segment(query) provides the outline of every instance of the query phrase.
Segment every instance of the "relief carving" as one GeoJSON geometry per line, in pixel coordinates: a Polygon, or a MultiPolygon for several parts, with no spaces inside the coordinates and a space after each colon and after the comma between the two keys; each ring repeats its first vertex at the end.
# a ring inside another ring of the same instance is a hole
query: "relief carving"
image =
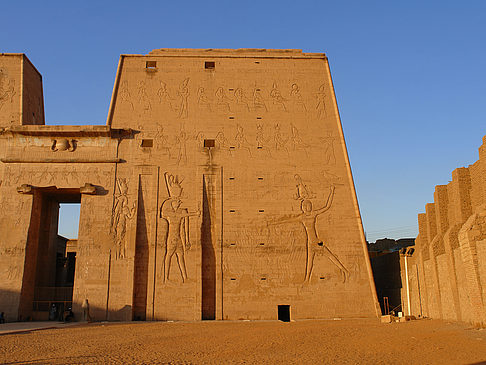
{"type": "Polygon", "coordinates": [[[204,89],[205,88],[201,87],[198,89],[197,96],[197,103],[199,109],[204,110],[211,112],[211,106],[204,89]]]}
{"type": "Polygon", "coordinates": [[[247,98],[246,97],[242,88],[237,88],[234,92],[234,96],[236,105],[239,110],[243,110],[248,111],[250,110],[247,98]]]}
{"type": "Polygon", "coordinates": [[[128,192],[128,184],[126,179],[122,178],[117,178],[117,185],[119,192],[115,197],[115,201],[112,218],[113,220],[112,227],[112,231],[115,241],[115,259],[121,259],[126,257],[126,235],[128,222],[133,218],[135,211],[135,201],[130,209],[129,207],[128,192]]]}
{"type": "Polygon", "coordinates": [[[176,136],[176,143],[179,147],[177,161],[177,165],[181,164],[186,165],[187,163],[187,147],[186,142],[189,138],[189,137],[182,127],[179,134],[179,136],[176,136]]]}
{"type": "Polygon", "coordinates": [[[308,155],[307,149],[310,145],[305,144],[299,134],[299,130],[292,124],[291,125],[291,133],[290,140],[292,145],[292,149],[293,151],[300,150],[298,149],[304,150],[305,154],[308,155]]]}
{"type": "MultiPolygon", "coordinates": [[[[266,138],[264,132],[264,128],[263,124],[257,124],[256,129],[256,137],[257,149],[263,149],[265,145],[269,142],[271,138],[266,138]]],[[[265,148],[265,150],[270,157],[271,154],[269,148],[265,148]]]]}
{"type": "Polygon", "coordinates": [[[134,108],[133,103],[132,103],[128,85],[128,81],[123,81],[121,85],[119,94],[122,102],[128,104],[133,111],[134,108]]]}
{"type": "Polygon", "coordinates": [[[4,104],[7,103],[13,103],[13,98],[16,93],[15,88],[15,83],[13,79],[9,79],[7,76],[6,72],[2,69],[0,69],[0,110],[1,110],[4,104]]]}
{"type": "Polygon", "coordinates": [[[328,132],[326,137],[322,138],[321,139],[323,143],[322,145],[323,155],[323,163],[329,165],[335,165],[336,163],[336,159],[334,149],[334,142],[335,138],[333,136],[332,132],[328,132]]]}
{"type": "Polygon", "coordinates": [[[179,98],[178,113],[178,118],[184,119],[188,117],[188,102],[189,90],[188,85],[190,78],[185,78],[179,87],[178,94],[179,98]]]}
{"type": "Polygon", "coordinates": [[[216,136],[215,140],[216,144],[216,148],[220,151],[230,151],[229,146],[230,148],[228,139],[224,136],[224,132],[222,131],[220,131],[216,136]]]}
{"type": "Polygon", "coordinates": [[[276,122],[274,129],[274,142],[275,150],[278,151],[284,150],[288,155],[289,151],[287,147],[288,138],[285,138],[281,131],[280,125],[276,122]]]}
{"type": "Polygon", "coordinates": [[[164,134],[164,128],[161,126],[157,126],[157,131],[154,137],[156,141],[156,148],[158,151],[162,151],[167,153],[169,160],[171,157],[169,142],[168,136],[164,134]]]}
{"type": "Polygon", "coordinates": [[[200,216],[200,211],[191,213],[186,209],[181,207],[182,202],[181,199],[183,189],[181,185],[183,179],[179,179],[178,176],[171,175],[166,172],[164,176],[169,196],[162,204],[160,208],[160,218],[162,218],[168,223],[168,231],[165,237],[164,275],[164,283],[169,281],[170,266],[175,254],[181,277],[183,283],[187,281],[187,273],[185,261],[185,252],[190,249],[191,245],[189,239],[189,216],[200,216]]]}
{"type": "Polygon", "coordinates": [[[249,153],[250,157],[251,155],[251,146],[249,142],[247,140],[244,134],[244,131],[242,126],[238,124],[237,127],[237,132],[235,136],[235,139],[236,147],[240,149],[246,149],[249,153]]]}
{"type": "Polygon", "coordinates": [[[270,96],[272,99],[273,104],[278,110],[287,111],[286,105],[285,103],[287,100],[282,96],[280,91],[277,87],[277,85],[274,81],[272,89],[270,92],[270,96]]]}
{"type": "Polygon", "coordinates": [[[294,110],[306,112],[307,111],[302,95],[301,95],[299,86],[295,83],[294,82],[291,86],[290,98],[293,105],[294,110]]]}
{"type": "Polygon", "coordinates": [[[53,152],[62,151],[67,151],[72,152],[76,150],[77,144],[76,146],[76,141],[73,139],[70,140],[66,139],[60,139],[58,140],[53,140],[52,144],[51,149],[53,152]]]}
{"type": "Polygon", "coordinates": [[[302,200],[308,199],[315,198],[315,196],[308,188],[304,183],[300,175],[296,174],[295,173],[294,177],[296,184],[297,193],[294,195],[294,199],[304,201],[302,200]]]}
{"type": "Polygon", "coordinates": [[[145,82],[143,80],[138,82],[138,101],[141,107],[144,114],[149,114],[152,108],[151,105],[148,95],[147,95],[145,82]]]}
{"type": "Polygon", "coordinates": [[[263,97],[261,94],[261,93],[260,89],[256,88],[255,88],[253,92],[253,105],[254,109],[256,112],[263,111],[268,111],[268,109],[266,105],[263,97]]]}
{"type": "Polygon", "coordinates": [[[229,112],[230,110],[229,100],[224,91],[223,87],[219,87],[216,91],[215,93],[216,99],[216,106],[218,111],[223,112],[229,112]]]}
{"type": "Polygon", "coordinates": [[[296,180],[300,181],[297,186],[298,190],[297,194],[301,203],[301,208],[302,213],[281,218],[275,221],[266,223],[269,225],[278,225],[286,223],[297,222],[303,225],[307,237],[306,244],[307,255],[306,260],[306,268],[304,282],[310,282],[314,264],[314,259],[317,252],[322,253],[340,270],[343,277],[343,282],[345,282],[349,276],[349,272],[344,266],[336,255],[335,256],[319,236],[316,227],[317,217],[330,209],[332,204],[335,190],[334,186],[330,186],[330,192],[325,205],[323,207],[316,209],[310,199],[304,197],[309,194],[298,174],[296,180]]]}
{"type": "Polygon", "coordinates": [[[317,117],[318,119],[325,118],[327,114],[326,111],[325,101],[326,97],[325,90],[325,86],[323,83],[319,88],[319,90],[316,96],[317,101],[316,105],[317,117]]]}
{"type": "Polygon", "coordinates": [[[172,110],[172,99],[169,94],[166,83],[162,81],[160,81],[160,87],[157,92],[157,95],[159,99],[159,103],[166,107],[170,110],[172,110]]]}

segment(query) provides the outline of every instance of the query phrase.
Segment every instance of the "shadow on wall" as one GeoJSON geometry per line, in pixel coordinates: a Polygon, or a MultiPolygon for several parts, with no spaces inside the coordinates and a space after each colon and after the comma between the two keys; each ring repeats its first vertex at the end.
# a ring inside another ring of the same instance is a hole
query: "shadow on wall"
{"type": "Polygon", "coordinates": [[[379,303],[383,314],[387,314],[388,312],[393,310],[396,312],[402,311],[402,303],[401,292],[402,284],[400,274],[400,257],[398,251],[371,258],[371,264],[379,303]],[[385,298],[388,298],[388,305],[385,309],[385,298]]]}
{"type": "MultiPolygon", "coordinates": [[[[3,313],[3,318],[5,322],[33,321],[85,321],[85,315],[82,303],[76,303],[56,301],[49,301],[32,303],[32,310],[31,315],[22,317],[18,315],[18,303],[19,293],[10,290],[0,289],[0,313],[3,313]],[[70,309],[73,310],[70,317],[70,309]]],[[[132,306],[127,305],[118,310],[111,310],[107,311],[105,308],[89,305],[89,313],[86,313],[91,321],[129,321],[132,317],[132,306]]]]}

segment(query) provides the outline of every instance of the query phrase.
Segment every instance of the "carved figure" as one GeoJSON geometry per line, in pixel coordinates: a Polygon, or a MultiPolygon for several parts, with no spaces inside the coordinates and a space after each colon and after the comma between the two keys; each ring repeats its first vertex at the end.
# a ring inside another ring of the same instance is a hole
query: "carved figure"
{"type": "Polygon", "coordinates": [[[322,172],[322,176],[326,182],[330,185],[334,185],[335,186],[339,185],[343,185],[341,177],[335,174],[334,174],[326,169],[325,168],[322,172]]]}
{"type": "Polygon", "coordinates": [[[131,97],[128,86],[128,81],[123,81],[120,88],[120,97],[122,101],[129,104],[132,110],[134,109],[133,103],[131,101],[131,97]]]}
{"type": "Polygon", "coordinates": [[[255,111],[263,110],[268,111],[268,110],[260,90],[261,89],[255,88],[253,94],[253,104],[255,111]]]}
{"type": "Polygon", "coordinates": [[[138,83],[138,100],[141,106],[144,113],[149,113],[151,110],[151,106],[146,90],[145,82],[143,80],[138,83]]]}
{"type": "Polygon", "coordinates": [[[162,203],[160,210],[160,218],[165,219],[168,224],[168,231],[165,243],[166,250],[164,260],[164,282],[169,281],[170,265],[175,254],[183,283],[187,280],[187,273],[185,261],[185,252],[190,249],[189,232],[189,217],[194,216],[200,216],[200,211],[191,213],[186,209],[180,207],[182,202],[179,198],[182,190],[177,176],[170,175],[166,172],[164,175],[169,193],[169,198],[162,203]]]}
{"type": "Polygon", "coordinates": [[[0,110],[6,102],[12,103],[13,102],[13,98],[16,93],[15,90],[15,85],[14,80],[9,80],[3,71],[4,70],[1,70],[0,75],[0,110]],[[6,80],[8,80],[8,84],[5,83],[6,80]]]}
{"type": "Polygon", "coordinates": [[[334,151],[334,139],[335,139],[332,134],[332,132],[328,132],[326,137],[322,138],[323,143],[322,147],[324,156],[323,155],[323,160],[324,164],[328,164],[333,165],[336,163],[336,159],[334,151]]]}
{"type": "Polygon", "coordinates": [[[291,85],[291,88],[290,97],[293,104],[295,110],[306,111],[307,111],[302,95],[301,95],[299,86],[295,83],[291,85]]]}
{"type": "Polygon", "coordinates": [[[289,151],[286,145],[288,140],[288,139],[284,137],[281,131],[280,126],[277,122],[274,128],[275,129],[274,140],[275,144],[275,148],[277,151],[281,150],[285,150],[288,155],[289,151]]]}
{"type": "Polygon", "coordinates": [[[157,131],[154,137],[156,141],[156,148],[160,151],[166,151],[170,160],[171,155],[169,146],[168,141],[168,136],[164,134],[164,129],[160,124],[157,128],[157,131]]]}
{"type": "Polygon", "coordinates": [[[228,139],[224,136],[224,132],[222,131],[220,131],[216,136],[215,140],[217,149],[229,151],[229,143],[228,139]]]}
{"type": "Polygon", "coordinates": [[[169,110],[172,110],[172,99],[169,94],[166,83],[162,81],[160,81],[160,87],[157,92],[157,95],[159,99],[159,103],[165,105],[166,107],[167,105],[169,110]]]}
{"type": "Polygon", "coordinates": [[[197,95],[197,103],[199,108],[203,110],[207,110],[207,111],[211,112],[211,106],[207,97],[205,93],[205,89],[202,87],[201,86],[198,90],[197,95]]]}
{"type": "Polygon", "coordinates": [[[224,112],[230,111],[230,107],[228,101],[229,100],[226,95],[224,90],[223,87],[219,87],[216,91],[215,93],[216,99],[216,104],[219,111],[224,112]]]}
{"type": "Polygon", "coordinates": [[[184,179],[184,177],[180,177],[180,178],[176,175],[171,175],[166,172],[164,175],[165,180],[168,191],[169,197],[174,198],[181,198],[183,189],[181,185],[184,179]]]}
{"type": "Polygon", "coordinates": [[[308,199],[302,199],[301,204],[301,209],[302,213],[289,217],[282,218],[274,222],[270,222],[269,225],[273,225],[294,222],[299,222],[304,226],[307,238],[306,246],[307,250],[306,267],[304,282],[309,282],[311,277],[314,263],[314,259],[317,252],[322,250],[324,254],[333,264],[339,268],[343,277],[343,281],[344,283],[349,275],[349,272],[337,257],[330,250],[325,244],[323,240],[319,238],[316,228],[317,217],[323,213],[330,209],[333,199],[335,187],[331,186],[329,195],[326,204],[322,208],[314,209],[312,202],[308,199]]]}
{"type": "Polygon", "coordinates": [[[325,90],[325,85],[323,84],[319,87],[319,91],[316,95],[317,101],[316,107],[317,113],[317,118],[322,118],[326,117],[326,110],[325,101],[326,97],[325,90]]]}
{"type": "Polygon", "coordinates": [[[179,166],[181,162],[185,165],[187,162],[187,149],[186,142],[189,138],[187,134],[184,130],[185,129],[181,129],[179,136],[176,136],[176,143],[179,147],[177,163],[179,166]]]}
{"type": "Polygon", "coordinates": [[[307,149],[309,146],[303,142],[302,138],[300,137],[298,129],[292,124],[291,125],[291,135],[290,140],[292,144],[292,148],[294,151],[299,149],[303,149],[307,156],[307,149]]]}
{"type": "Polygon", "coordinates": [[[55,152],[60,151],[66,151],[73,152],[76,148],[76,141],[72,139],[71,140],[65,139],[62,139],[58,140],[53,140],[53,143],[51,147],[51,150],[55,152]]]}
{"type": "Polygon", "coordinates": [[[297,193],[294,197],[294,199],[303,201],[304,200],[316,197],[310,191],[304,183],[300,175],[296,174],[295,173],[294,178],[296,182],[297,193]]]}
{"type": "Polygon", "coordinates": [[[115,198],[115,203],[113,213],[113,220],[112,229],[115,239],[115,258],[126,258],[126,242],[125,238],[128,221],[133,218],[135,210],[135,201],[131,209],[129,208],[127,192],[128,194],[128,185],[126,180],[122,178],[117,178],[117,186],[120,193],[115,198]]]}
{"type": "Polygon", "coordinates": [[[189,91],[188,86],[189,78],[185,78],[179,87],[178,94],[180,98],[178,110],[178,117],[184,119],[188,117],[188,101],[189,91]]]}
{"type": "Polygon", "coordinates": [[[249,111],[249,107],[248,102],[244,94],[244,92],[242,88],[237,88],[234,92],[235,102],[236,100],[236,105],[242,109],[249,111]]]}
{"type": "Polygon", "coordinates": [[[277,87],[277,83],[273,83],[273,86],[271,91],[270,92],[270,96],[272,99],[274,105],[281,110],[286,111],[287,111],[286,104],[285,106],[286,99],[282,96],[280,91],[277,87]]]}
{"type": "Polygon", "coordinates": [[[244,134],[243,128],[242,126],[238,124],[237,127],[237,132],[235,137],[236,147],[246,149],[249,153],[251,157],[251,150],[250,148],[251,146],[247,140],[244,134]]]}
{"type": "Polygon", "coordinates": [[[270,140],[266,138],[265,138],[264,134],[263,125],[261,124],[257,124],[256,129],[256,137],[257,147],[264,147],[264,145],[270,140]]]}

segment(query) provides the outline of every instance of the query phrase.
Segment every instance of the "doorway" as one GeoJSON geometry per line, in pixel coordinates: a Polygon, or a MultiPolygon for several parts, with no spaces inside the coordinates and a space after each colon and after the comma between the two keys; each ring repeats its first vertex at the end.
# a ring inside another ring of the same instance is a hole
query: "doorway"
{"type": "Polygon", "coordinates": [[[278,305],[278,320],[281,321],[286,322],[290,322],[290,305],[278,305]]]}
{"type": "Polygon", "coordinates": [[[70,309],[72,305],[76,258],[81,196],[79,189],[58,189],[54,187],[37,189],[35,191],[28,237],[29,243],[26,256],[30,262],[25,270],[31,271],[24,278],[22,293],[22,300],[25,305],[32,303],[29,311],[24,312],[25,317],[30,317],[27,313],[31,313],[32,320],[63,320],[64,312],[70,309]]]}

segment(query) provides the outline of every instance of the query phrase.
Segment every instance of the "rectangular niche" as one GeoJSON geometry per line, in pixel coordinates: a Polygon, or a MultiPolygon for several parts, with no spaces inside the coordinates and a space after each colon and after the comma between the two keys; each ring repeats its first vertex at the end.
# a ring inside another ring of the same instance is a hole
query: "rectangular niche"
{"type": "Polygon", "coordinates": [[[208,70],[215,70],[215,62],[213,61],[205,61],[204,66],[205,69],[208,70]]]}
{"type": "Polygon", "coordinates": [[[149,147],[147,148],[153,147],[153,139],[142,139],[141,144],[140,146],[143,147],[149,147]]]}

